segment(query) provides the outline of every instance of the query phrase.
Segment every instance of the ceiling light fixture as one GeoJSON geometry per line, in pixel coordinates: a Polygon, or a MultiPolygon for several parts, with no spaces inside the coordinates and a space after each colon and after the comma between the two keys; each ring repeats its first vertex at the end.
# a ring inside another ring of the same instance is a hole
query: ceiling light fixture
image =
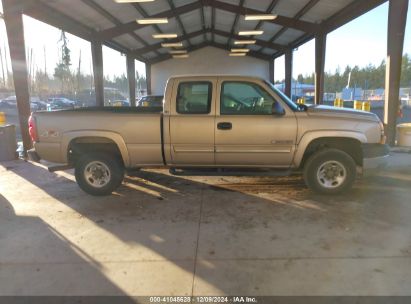
{"type": "Polygon", "coordinates": [[[172,57],[176,59],[182,59],[187,58],[190,56],[188,54],[185,54],[181,55],[173,55],[172,57]]]}
{"type": "Polygon", "coordinates": [[[262,14],[260,15],[245,15],[245,20],[249,21],[260,20],[273,20],[277,18],[277,15],[269,14],[262,14]]]}
{"type": "Polygon", "coordinates": [[[234,44],[237,45],[254,44],[256,43],[256,40],[238,40],[234,41],[234,44]]]}
{"type": "Polygon", "coordinates": [[[160,45],[164,48],[179,47],[183,47],[183,43],[181,42],[178,42],[174,43],[163,43],[160,45]]]}
{"type": "Polygon", "coordinates": [[[187,50],[170,50],[169,53],[170,54],[174,55],[179,54],[186,54],[187,52],[187,50]]]}
{"type": "Polygon", "coordinates": [[[234,53],[246,53],[250,51],[250,50],[245,48],[243,49],[237,48],[239,49],[231,49],[231,52],[234,53]]]}
{"type": "Polygon", "coordinates": [[[145,25],[148,24],[164,24],[168,23],[168,19],[166,18],[148,18],[144,19],[138,19],[135,21],[139,24],[145,25]]]}
{"type": "Polygon", "coordinates": [[[246,56],[246,53],[229,53],[229,56],[235,57],[246,56]]]}
{"type": "Polygon", "coordinates": [[[156,39],[162,39],[177,38],[178,36],[177,34],[171,33],[169,34],[153,34],[152,37],[156,39]]]}
{"type": "Polygon", "coordinates": [[[256,30],[258,31],[240,31],[239,34],[241,36],[248,36],[261,35],[265,32],[261,30],[256,30]]]}
{"type": "Polygon", "coordinates": [[[156,0],[114,0],[115,2],[120,3],[137,3],[148,2],[152,2],[156,0]]]}

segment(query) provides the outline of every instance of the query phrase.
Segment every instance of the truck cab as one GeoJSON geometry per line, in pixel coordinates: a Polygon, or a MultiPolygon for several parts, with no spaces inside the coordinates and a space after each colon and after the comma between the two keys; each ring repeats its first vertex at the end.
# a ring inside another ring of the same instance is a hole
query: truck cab
{"type": "Polygon", "coordinates": [[[194,166],[241,167],[290,167],[292,162],[295,149],[297,130],[296,116],[294,111],[298,110],[297,106],[290,103],[292,108],[286,104],[281,95],[275,93],[268,83],[258,78],[233,76],[215,77],[191,77],[172,78],[168,81],[164,106],[164,120],[165,126],[169,126],[165,135],[165,152],[169,157],[167,163],[176,166],[194,166]]]}

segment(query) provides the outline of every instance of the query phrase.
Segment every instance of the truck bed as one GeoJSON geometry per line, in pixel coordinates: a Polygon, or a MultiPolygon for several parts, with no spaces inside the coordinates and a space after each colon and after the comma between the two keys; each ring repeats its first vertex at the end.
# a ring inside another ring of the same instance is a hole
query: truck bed
{"type": "Polygon", "coordinates": [[[92,108],[82,108],[71,110],[66,110],[47,112],[36,112],[34,115],[36,121],[39,139],[35,144],[35,148],[43,158],[58,163],[67,163],[67,149],[72,139],[79,136],[89,138],[97,138],[102,137],[111,139],[119,146],[124,148],[124,153],[129,160],[127,166],[132,167],[143,165],[159,165],[163,164],[161,138],[161,123],[162,117],[161,108],[111,107],[96,107],[92,108]]]}

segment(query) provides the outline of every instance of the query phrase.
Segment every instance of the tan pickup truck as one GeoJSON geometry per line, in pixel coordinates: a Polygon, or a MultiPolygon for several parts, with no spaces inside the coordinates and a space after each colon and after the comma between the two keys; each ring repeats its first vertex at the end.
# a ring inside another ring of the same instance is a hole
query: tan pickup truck
{"type": "Polygon", "coordinates": [[[312,106],[296,105],[270,83],[259,78],[238,76],[184,76],[169,78],[164,97],[163,108],[89,108],[51,112],[37,112],[32,114],[29,124],[35,150],[30,152],[42,159],[75,168],[75,176],[78,184],[86,192],[93,195],[108,195],[121,184],[126,170],[136,168],[164,166],[170,168],[199,167],[230,168],[274,168],[302,170],[307,186],[316,191],[329,194],[338,193],[350,188],[355,180],[358,172],[377,169],[386,163],[388,155],[383,126],[377,116],[367,112],[324,106],[312,106]]]}

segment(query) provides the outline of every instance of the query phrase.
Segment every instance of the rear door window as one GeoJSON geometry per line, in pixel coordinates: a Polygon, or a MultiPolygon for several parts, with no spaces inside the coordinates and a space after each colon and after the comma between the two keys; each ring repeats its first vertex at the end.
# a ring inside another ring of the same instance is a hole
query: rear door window
{"type": "Polygon", "coordinates": [[[177,113],[182,114],[210,114],[211,105],[212,87],[212,82],[180,82],[178,89],[176,107],[177,113]]]}

